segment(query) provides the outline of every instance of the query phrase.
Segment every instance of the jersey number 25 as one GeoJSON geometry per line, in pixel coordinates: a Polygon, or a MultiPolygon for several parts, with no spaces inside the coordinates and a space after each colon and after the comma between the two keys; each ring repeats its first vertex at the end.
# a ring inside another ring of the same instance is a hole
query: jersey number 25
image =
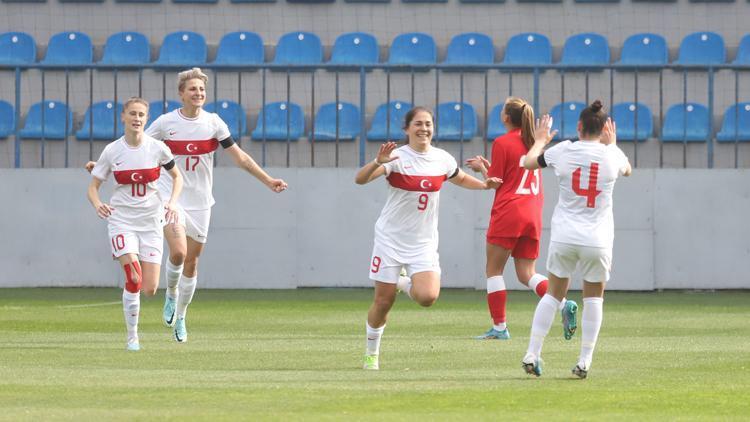
{"type": "MultiPolygon", "coordinates": [[[[539,191],[539,169],[532,170],[533,180],[528,177],[530,172],[528,169],[524,169],[523,175],[515,193],[518,195],[538,195],[539,191]]],[[[522,156],[519,163],[519,167],[523,168],[523,163],[526,156],[522,156]]]]}

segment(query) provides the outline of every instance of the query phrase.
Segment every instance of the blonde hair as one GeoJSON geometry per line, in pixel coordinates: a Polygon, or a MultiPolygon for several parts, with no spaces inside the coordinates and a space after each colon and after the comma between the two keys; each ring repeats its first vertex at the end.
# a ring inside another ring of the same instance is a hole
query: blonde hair
{"type": "Polygon", "coordinates": [[[506,101],[502,112],[508,116],[510,121],[513,126],[521,129],[521,135],[523,142],[527,149],[530,149],[534,142],[533,134],[535,129],[535,120],[533,108],[523,99],[516,97],[509,97],[506,101]]]}
{"type": "Polygon", "coordinates": [[[178,73],[178,91],[181,92],[183,91],[187,82],[192,79],[199,79],[203,81],[206,86],[208,83],[208,77],[199,67],[194,67],[194,68],[178,73]]]}
{"type": "Polygon", "coordinates": [[[128,109],[130,105],[135,104],[141,104],[145,106],[148,112],[149,107],[149,103],[145,100],[143,98],[137,97],[134,96],[125,101],[123,105],[123,113],[128,109]]]}

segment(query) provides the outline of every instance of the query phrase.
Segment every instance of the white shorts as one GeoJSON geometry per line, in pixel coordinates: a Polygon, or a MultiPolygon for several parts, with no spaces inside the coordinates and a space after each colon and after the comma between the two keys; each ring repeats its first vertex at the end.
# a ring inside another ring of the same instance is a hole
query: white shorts
{"type": "Polygon", "coordinates": [[[109,229],[110,245],[113,257],[115,259],[126,254],[134,254],[138,255],[140,261],[157,264],[161,264],[163,249],[163,230],[159,227],[149,230],[144,231],[124,230],[110,224],[109,229]]]}
{"type": "Polygon", "coordinates": [[[199,243],[206,244],[211,214],[211,209],[193,210],[185,210],[181,207],[178,207],[177,212],[177,224],[182,225],[185,229],[186,236],[189,237],[199,243]]]}
{"type": "Polygon", "coordinates": [[[406,262],[401,262],[395,258],[396,254],[386,247],[376,243],[374,247],[370,264],[369,279],[391,284],[396,284],[402,267],[404,267],[409,278],[416,273],[428,271],[440,274],[441,272],[439,261],[439,255],[437,251],[436,252],[419,256],[406,262]]]}
{"type": "Polygon", "coordinates": [[[547,270],[556,276],[563,278],[570,278],[575,270],[578,269],[584,280],[588,282],[605,282],[609,280],[612,260],[612,248],[591,247],[576,245],[558,242],[550,242],[547,263],[547,270]]]}

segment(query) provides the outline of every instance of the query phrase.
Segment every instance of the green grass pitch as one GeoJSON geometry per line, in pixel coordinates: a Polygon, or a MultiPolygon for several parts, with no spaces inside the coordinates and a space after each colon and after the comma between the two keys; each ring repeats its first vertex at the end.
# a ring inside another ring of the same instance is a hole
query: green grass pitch
{"type": "Polygon", "coordinates": [[[483,291],[444,290],[436,306],[424,310],[401,295],[394,308],[383,338],[379,372],[363,372],[364,324],[372,293],[370,289],[307,289],[280,291],[231,291],[199,290],[188,314],[189,342],[177,345],[160,319],[163,294],[142,301],[140,332],[142,351],[125,352],[125,334],[119,289],[4,289],[0,291],[0,420],[415,420],[748,420],[750,409],[750,292],[724,292],[608,293],[605,298],[604,323],[588,380],[576,380],[569,373],[579,354],[580,332],[569,342],[564,341],[557,321],[544,347],[545,371],[541,379],[525,376],[519,364],[526,348],[531,318],[537,299],[527,291],[509,294],[509,341],[478,341],[471,338],[487,330],[489,322],[483,291]]]}

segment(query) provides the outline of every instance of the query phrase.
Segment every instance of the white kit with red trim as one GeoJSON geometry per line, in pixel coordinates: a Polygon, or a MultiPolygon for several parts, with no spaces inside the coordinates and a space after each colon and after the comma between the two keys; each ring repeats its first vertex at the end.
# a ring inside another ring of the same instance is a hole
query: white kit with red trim
{"type": "Polygon", "coordinates": [[[93,176],[105,182],[112,173],[116,184],[109,204],[116,209],[109,218],[110,224],[122,225],[131,229],[150,229],[154,224],[154,219],[158,220],[162,218],[163,201],[169,197],[162,197],[156,185],[161,173],[161,166],[173,160],[173,156],[169,149],[162,143],[144,134],[141,145],[136,147],[129,146],[123,136],[106,146],[92,171],[93,176]]]}
{"type": "Polygon", "coordinates": [[[438,215],[439,191],[445,181],[457,171],[457,161],[443,149],[432,147],[425,153],[418,152],[406,145],[395,150],[392,155],[400,157],[389,163],[384,164],[388,186],[388,199],[375,226],[375,242],[388,247],[396,254],[395,258],[402,262],[410,262],[413,258],[438,251],[438,215]]]}
{"type": "MultiPolygon", "coordinates": [[[[212,175],[214,164],[214,153],[221,141],[230,137],[229,129],[217,114],[207,112],[201,109],[197,118],[188,118],[178,109],[158,117],[146,130],[147,134],[163,141],[171,150],[175,156],[175,164],[184,177],[184,186],[178,203],[186,210],[199,210],[208,209],[215,203],[212,193],[212,175]]],[[[161,177],[158,183],[159,189],[164,197],[168,198],[171,193],[172,181],[168,175],[161,177]]]]}

